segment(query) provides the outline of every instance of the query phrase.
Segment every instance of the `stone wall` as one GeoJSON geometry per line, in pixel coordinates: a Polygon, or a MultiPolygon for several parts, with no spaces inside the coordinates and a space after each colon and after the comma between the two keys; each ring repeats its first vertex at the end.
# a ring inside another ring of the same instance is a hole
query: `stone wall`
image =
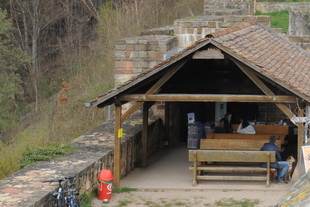
{"type": "Polygon", "coordinates": [[[300,35],[298,36],[310,35],[310,10],[306,11],[302,11],[298,10],[294,11],[295,10],[290,10],[289,15],[289,22],[288,35],[300,35]]]}
{"type": "Polygon", "coordinates": [[[117,41],[115,48],[115,70],[114,79],[116,87],[135,77],[145,71],[145,70],[153,67],[164,60],[166,58],[165,55],[171,50],[175,49],[177,46],[176,37],[169,35],[145,35],[142,36],[127,38],[117,41]]]}
{"type": "MultiPolygon", "coordinates": [[[[77,147],[74,153],[61,158],[39,163],[25,168],[0,181],[0,206],[16,206],[43,207],[50,206],[54,199],[52,194],[57,187],[57,183],[42,183],[43,180],[47,180],[60,178],[77,175],[75,179],[76,187],[81,189],[81,193],[93,191],[97,186],[99,172],[103,169],[113,170],[114,125],[113,120],[111,120],[98,127],[86,134],[81,136],[74,140],[73,145],[77,147]]],[[[134,114],[122,125],[124,132],[121,144],[121,176],[128,174],[134,167],[138,166],[141,159],[141,141],[142,115],[139,111],[134,114]]],[[[164,128],[161,120],[150,115],[149,120],[150,124],[149,128],[148,147],[149,156],[157,150],[165,136],[164,128]]]]}
{"type": "Polygon", "coordinates": [[[265,13],[269,13],[277,11],[288,10],[288,11],[290,10],[301,11],[299,10],[306,11],[310,11],[310,2],[257,2],[256,5],[256,11],[259,11],[265,13]]]}
{"type": "Polygon", "coordinates": [[[270,16],[262,16],[240,15],[226,15],[224,16],[205,16],[188,19],[181,19],[175,20],[174,25],[174,34],[178,40],[178,46],[182,48],[188,47],[196,41],[205,37],[207,34],[215,32],[224,28],[232,27],[246,21],[253,20],[262,24],[270,28],[270,16]]]}
{"type": "Polygon", "coordinates": [[[294,43],[300,47],[304,49],[310,53],[310,35],[303,36],[287,35],[283,37],[287,38],[286,39],[294,43]]]}
{"type": "Polygon", "coordinates": [[[205,0],[204,3],[204,15],[251,15],[255,13],[255,7],[256,1],[254,0],[205,0]]]}

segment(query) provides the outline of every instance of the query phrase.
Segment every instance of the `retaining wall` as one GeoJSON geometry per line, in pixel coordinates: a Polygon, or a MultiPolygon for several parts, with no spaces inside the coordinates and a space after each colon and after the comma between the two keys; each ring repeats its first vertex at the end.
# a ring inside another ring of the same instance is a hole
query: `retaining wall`
{"type": "MultiPolygon", "coordinates": [[[[100,170],[105,169],[113,170],[114,125],[113,121],[108,121],[90,132],[75,139],[73,143],[76,147],[75,153],[64,157],[46,162],[42,162],[25,168],[0,181],[0,206],[11,207],[19,206],[32,207],[41,207],[52,206],[53,200],[52,192],[57,188],[57,183],[42,183],[43,180],[54,179],[76,175],[75,182],[77,188],[81,188],[81,193],[93,191],[97,186],[97,180],[100,170]]],[[[121,144],[121,176],[128,174],[135,166],[139,166],[139,160],[141,160],[141,142],[142,114],[137,112],[123,124],[124,132],[121,144]]],[[[156,151],[160,146],[161,140],[163,140],[165,135],[163,125],[161,120],[151,115],[148,122],[152,123],[149,127],[148,149],[149,155],[156,151]]]]}

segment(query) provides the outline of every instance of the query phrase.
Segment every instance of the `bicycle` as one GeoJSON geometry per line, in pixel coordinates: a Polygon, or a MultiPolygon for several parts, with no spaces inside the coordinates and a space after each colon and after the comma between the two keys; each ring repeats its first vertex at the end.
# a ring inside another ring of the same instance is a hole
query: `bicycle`
{"type": "Polygon", "coordinates": [[[56,200],[55,204],[53,205],[56,207],[64,207],[65,205],[65,197],[64,192],[65,194],[62,184],[62,182],[66,180],[66,179],[61,178],[57,180],[50,180],[42,181],[43,183],[46,182],[50,182],[50,183],[54,182],[58,182],[58,187],[56,192],[52,194],[54,195],[52,196],[55,196],[56,200]]]}
{"type": "Polygon", "coordinates": [[[79,195],[79,193],[80,187],[79,189],[75,189],[74,187],[75,183],[73,182],[73,178],[76,176],[73,176],[69,177],[61,178],[57,180],[51,180],[41,181],[44,182],[50,182],[50,183],[54,182],[58,182],[58,187],[56,191],[56,192],[53,193],[53,196],[55,196],[56,200],[54,207],[80,207],[78,198],[75,196],[79,195]],[[62,185],[62,182],[66,180],[69,180],[68,187],[68,189],[64,189],[62,185]]]}
{"type": "Polygon", "coordinates": [[[65,198],[66,198],[66,205],[69,207],[79,207],[80,205],[79,206],[79,201],[77,197],[78,194],[79,196],[79,192],[80,188],[76,189],[74,188],[75,184],[73,181],[73,180],[75,176],[70,177],[66,178],[69,180],[68,186],[68,190],[66,191],[67,195],[65,198]]]}

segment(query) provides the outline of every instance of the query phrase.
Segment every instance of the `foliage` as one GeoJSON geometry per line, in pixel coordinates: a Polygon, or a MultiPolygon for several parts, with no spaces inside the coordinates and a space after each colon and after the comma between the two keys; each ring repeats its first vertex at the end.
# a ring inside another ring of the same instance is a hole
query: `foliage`
{"type": "Polygon", "coordinates": [[[0,9],[0,106],[1,104],[0,113],[0,134],[9,129],[13,127],[15,122],[17,121],[19,109],[21,105],[22,101],[23,90],[21,86],[22,82],[20,75],[16,72],[18,68],[29,61],[29,60],[22,50],[14,46],[12,42],[12,38],[11,33],[13,29],[10,22],[6,17],[6,13],[0,9]]]}
{"type": "MultiPolygon", "coordinates": [[[[98,109],[94,107],[86,108],[83,103],[88,102],[96,97],[105,93],[109,90],[113,88],[114,56],[114,47],[116,39],[137,35],[141,29],[145,29],[172,23],[174,19],[194,15],[202,14],[203,4],[203,0],[176,0],[172,1],[156,0],[139,0],[135,1],[123,1],[123,4],[113,6],[110,4],[104,5],[104,8],[94,14],[98,22],[97,27],[98,35],[98,39],[90,39],[91,41],[85,42],[81,39],[74,39],[74,41],[68,41],[66,46],[63,42],[56,46],[51,44],[51,48],[62,51],[63,56],[50,60],[53,63],[51,77],[40,80],[38,90],[44,90],[39,92],[41,99],[39,99],[38,110],[34,110],[22,118],[15,129],[16,135],[12,140],[8,140],[4,143],[0,142],[0,178],[7,176],[20,168],[19,162],[22,158],[25,151],[28,147],[32,152],[36,149],[57,143],[68,144],[75,138],[101,124],[105,121],[108,113],[108,108],[98,109]],[[135,12],[135,6],[134,2],[138,2],[139,14],[135,12]],[[81,44],[69,49],[69,43],[81,44]],[[139,19],[139,25],[133,20],[139,19]],[[142,8],[148,3],[149,4],[146,8],[142,8]],[[159,2],[164,2],[163,7],[159,2]],[[146,17],[149,12],[150,17],[146,17]]],[[[70,38],[77,38],[84,35],[76,31],[70,38]]],[[[81,1],[75,0],[75,4],[81,1]]],[[[82,30],[85,32],[92,32],[87,30],[82,30]]],[[[34,108],[32,104],[28,107],[34,108]]]]}
{"type": "Polygon", "coordinates": [[[256,207],[254,206],[260,203],[259,200],[255,199],[255,200],[248,199],[236,200],[232,198],[227,198],[229,199],[223,199],[220,201],[216,201],[216,206],[227,207],[256,207]]]}
{"type": "Polygon", "coordinates": [[[23,168],[34,163],[38,161],[47,161],[52,159],[55,158],[63,156],[72,152],[74,148],[72,147],[74,146],[62,145],[52,145],[50,146],[38,148],[32,151],[31,151],[28,147],[24,153],[23,152],[22,158],[20,161],[20,168],[23,168]]]}
{"type": "Polygon", "coordinates": [[[82,194],[79,198],[81,207],[82,206],[83,207],[92,207],[92,201],[95,196],[96,198],[97,193],[94,191],[90,193],[86,193],[82,194]]]}
{"type": "Polygon", "coordinates": [[[283,10],[283,11],[268,13],[266,13],[256,12],[255,15],[270,15],[271,17],[271,26],[274,28],[282,28],[282,31],[287,34],[289,22],[289,12],[287,10],[283,10]]]}
{"type": "Polygon", "coordinates": [[[119,193],[130,192],[138,190],[135,188],[122,187],[124,188],[113,188],[112,192],[115,193],[119,193]]]}

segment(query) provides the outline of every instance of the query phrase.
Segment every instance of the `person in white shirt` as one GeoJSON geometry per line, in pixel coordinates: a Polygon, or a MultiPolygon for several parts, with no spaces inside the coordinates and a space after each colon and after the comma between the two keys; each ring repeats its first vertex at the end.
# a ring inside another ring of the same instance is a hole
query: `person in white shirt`
{"type": "Polygon", "coordinates": [[[256,134],[256,132],[253,126],[249,124],[250,123],[246,120],[248,119],[241,119],[241,122],[238,127],[237,132],[237,133],[244,134],[256,134]]]}

